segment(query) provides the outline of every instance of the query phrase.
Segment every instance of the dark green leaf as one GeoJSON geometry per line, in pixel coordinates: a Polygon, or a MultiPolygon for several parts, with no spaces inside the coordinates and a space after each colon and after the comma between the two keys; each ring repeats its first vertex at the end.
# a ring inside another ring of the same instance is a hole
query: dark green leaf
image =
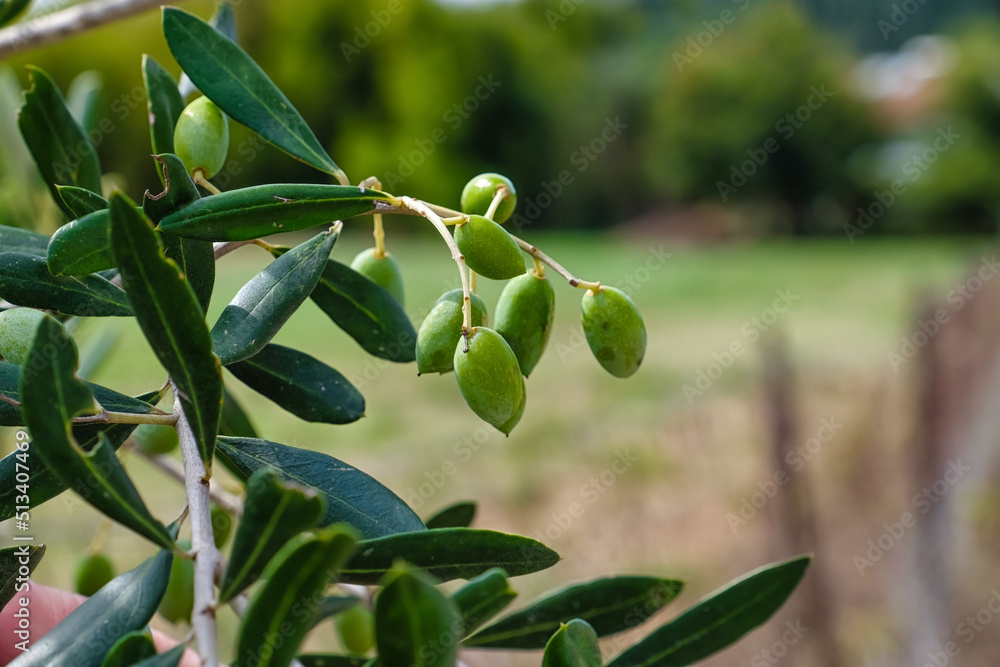
{"type": "Polygon", "coordinates": [[[155,59],[144,54],[142,58],[142,69],[143,81],[146,93],[152,150],[154,154],[173,153],[173,137],[175,125],[185,106],[184,101],[173,78],[155,59]]]}
{"type": "Polygon", "coordinates": [[[110,247],[108,235],[108,210],[99,210],[84,216],[61,227],[54,233],[48,246],[47,261],[50,272],[54,275],[85,275],[116,267],[114,257],[110,247]]]}
{"type": "Polygon", "coordinates": [[[580,619],[574,619],[561,626],[546,645],[542,663],[542,667],[602,667],[603,661],[597,633],[587,622],[580,619]]]}
{"type": "Polygon", "coordinates": [[[156,649],[151,635],[148,630],[131,632],[120,638],[114,645],[102,663],[100,667],[131,667],[137,662],[156,655],[156,649]]]}
{"type": "Polygon", "coordinates": [[[358,552],[342,571],[342,582],[358,584],[375,584],[389,570],[396,559],[401,559],[421,568],[439,580],[470,579],[496,567],[502,568],[512,576],[520,576],[549,568],[559,562],[558,554],[541,543],[526,537],[485,530],[462,528],[449,528],[391,535],[361,542],[358,552]]]}
{"type": "Polygon", "coordinates": [[[4,608],[15,595],[37,566],[46,551],[46,545],[23,545],[8,547],[0,550],[0,609],[4,608]],[[22,566],[27,571],[21,571],[22,566]]]}
{"type": "Polygon", "coordinates": [[[324,269],[318,284],[311,294],[313,301],[342,329],[362,346],[369,354],[395,362],[406,363],[415,360],[416,333],[409,319],[397,300],[385,289],[346,265],[330,260],[324,269]]]}
{"type": "Polygon", "coordinates": [[[128,633],[144,628],[152,617],[166,588],[173,553],[165,550],[147,560],[138,567],[115,578],[75,610],[47,634],[32,643],[30,650],[9,663],[9,667],[99,667],[103,659],[117,640],[128,633]]]}
{"type": "Polygon", "coordinates": [[[185,645],[181,644],[166,652],[146,659],[133,665],[132,667],[177,667],[183,657],[185,649],[185,645]]]}
{"type": "Polygon", "coordinates": [[[378,664],[377,659],[360,657],[327,654],[325,655],[300,655],[296,657],[304,667],[373,667],[378,664]]]}
{"type": "Polygon", "coordinates": [[[128,295],[138,322],[151,346],[179,390],[181,405],[190,423],[203,460],[210,468],[221,412],[222,390],[221,366],[211,351],[211,341],[197,298],[190,285],[180,273],[176,263],[166,258],[151,226],[123,195],[117,193],[111,197],[111,242],[122,277],[123,287],[128,295]]]}
{"type": "Polygon", "coordinates": [[[424,522],[428,529],[453,528],[463,528],[471,526],[477,511],[477,505],[476,501],[461,501],[446,507],[440,510],[424,522]]]}
{"type": "Polygon", "coordinates": [[[96,151],[90,140],[73,118],[62,94],[49,76],[39,68],[28,66],[32,86],[24,95],[24,103],[20,109],[18,117],[18,127],[43,179],[49,187],[53,200],[71,218],[76,217],[64,203],[56,188],[57,184],[82,187],[100,195],[101,189],[101,170],[96,151]]]}
{"type": "Polygon", "coordinates": [[[154,195],[148,190],[144,193],[143,204],[143,212],[156,224],[165,217],[201,198],[200,192],[188,173],[186,168],[177,156],[169,152],[152,156],[160,169],[160,175],[164,188],[163,192],[154,195]]]}
{"type": "Polygon", "coordinates": [[[263,468],[254,473],[247,482],[245,508],[237,530],[229,564],[220,586],[219,600],[223,603],[232,599],[256,580],[264,570],[271,558],[293,538],[302,532],[319,524],[325,513],[324,501],[313,488],[282,480],[273,469],[263,468]]]}
{"type": "Polygon", "coordinates": [[[404,532],[421,531],[423,526],[416,514],[398,497],[367,474],[323,453],[290,447],[260,439],[220,437],[218,441],[218,453],[229,461],[242,479],[246,480],[256,471],[262,468],[274,468],[286,479],[318,489],[326,504],[326,515],[321,524],[347,523],[353,526],[364,539],[404,532]]]}
{"type": "Polygon", "coordinates": [[[107,209],[107,201],[101,195],[84,188],[66,185],[58,185],[57,190],[64,204],[71,212],[73,218],[79,218],[96,211],[107,209]]]}
{"type": "Polygon", "coordinates": [[[430,667],[453,667],[456,662],[458,641],[462,626],[457,612],[447,598],[420,572],[398,565],[387,575],[375,604],[375,629],[377,650],[380,660],[391,666],[430,667]]]}
{"type": "MultiPolygon", "coordinates": [[[[0,521],[4,521],[14,516],[17,504],[16,474],[25,470],[17,464],[29,467],[29,507],[36,507],[65,491],[67,487],[45,464],[36,453],[38,449],[28,446],[26,461],[24,456],[18,457],[19,451],[15,450],[0,460],[0,521]]],[[[73,426],[72,436],[83,451],[89,451],[96,447],[102,432],[113,449],[117,450],[133,432],[136,426],[132,424],[89,424],[73,426]]],[[[77,479],[72,486],[84,497],[94,489],[87,481],[77,479]]],[[[162,397],[158,392],[144,396],[150,403],[140,403],[148,411],[162,397]]],[[[0,378],[7,378],[10,374],[5,370],[13,364],[0,361],[0,378]]],[[[111,392],[97,385],[88,385],[97,397],[95,388],[111,392]]],[[[16,411],[18,426],[21,422],[19,409],[11,407],[16,411]]],[[[18,372],[15,377],[19,385],[19,369],[15,366],[18,372]]],[[[118,409],[122,412],[137,411],[118,409]]],[[[16,394],[20,396],[19,388],[16,394]]]]}
{"type": "Polygon", "coordinates": [[[274,261],[242,287],[218,319],[211,332],[215,351],[224,365],[246,360],[261,351],[310,294],[317,283],[339,234],[339,227],[335,227],[298,246],[274,261]]]}
{"type": "Polygon", "coordinates": [[[257,438],[257,432],[245,410],[229,390],[225,387],[222,414],[220,425],[220,435],[248,438],[257,438]]]}
{"type": "Polygon", "coordinates": [[[252,597],[240,627],[235,667],[287,667],[294,657],[299,645],[312,625],[312,620],[317,610],[315,600],[336,577],[336,573],[356,547],[356,538],[349,528],[335,526],[321,530],[316,536],[287,545],[274,559],[264,575],[266,581],[252,597]]]}
{"type": "Polygon", "coordinates": [[[601,637],[627,630],[641,623],[676,597],[683,588],[683,583],[675,580],[641,576],[619,576],[599,579],[586,583],[574,585],[547,595],[523,609],[497,621],[465,641],[466,645],[484,648],[540,649],[545,647],[546,643],[560,625],[574,618],[586,620],[601,637]]]}
{"type": "Polygon", "coordinates": [[[0,253],[7,252],[22,252],[44,257],[47,253],[50,237],[28,230],[0,224],[0,253]]]}
{"type": "Polygon", "coordinates": [[[320,170],[335,176],[342,183],[348,183],[347,177],[326,152],[312,131],[292,104],[242,48],[229,38],[196,16],[172,7],[164,7],[163,12],[163,31],[172,54],[195,85],[233,119],[249,128],[290,155],[320,170]]]}
{"type": "Polygon", "coordinates": [[[55,276],[50,273],[45,259],[31,254],[12,252],[0,253],[0,297],[15,305],[53,311],[69,315],[97,317],[116,316],[130,316],[132,312],[125,292],[105,278],[95,275],[81,276],[55,276]]]}
{"type": "Polygon", "coordinates": [[[360,599],[353,596],[326,596],[320,604],[313,621],[313,627],[320,622],[343,611],[345,611],[359,604],[360,599]]]}
{"type": "Polygon", "coordinates": [[[30,4],[31,0],[0,0],[0,26],[6,25],[16,19],[25,8],[30,4]]]}
{"type": "MultiPolygon", "coordinates": [[[[217,7],[209,21],[211,26],[234,42],[238,42],[235,18],[232,6],[228,0],[223,0],[217,7]]],[[[197,90],[195,86],[191,81],[187,74],[182,74],[180,82],[178,86],[183,97],[187,98],[197,90]]]]}
{"type": "Polygon", "coordinates": [[[464,629],[463,637],[468,635],[504,608],[517,596],[517,592],[511,588],[505,571],[500,568],[494,568],[470,580],[466,584],[451,595],[451,599],[460,613],[464,629]]]}
{"type": "Polygon", "coordinates": [[[351,186],[312,184],[270,184],[234,190],[204,198],[165,218],[160,223],[160,229],[165,232],[187,237],[213,241],[228,241],[249,240],[278,233],[302,230],[373,211],[377,202],[390,202],[390,195],[374,190],[351,186]]]}
{"type": "Polygon", "coordinates": [[[269,344],[256,355],[244,361],[226,366],[236,377],[286,410],[307,421],[335,424],[352,423],[364,416],[365,404],[364,397],[339,372],[307,354],[275,344],[269,344]]]}
{"type": "Polygon", "coordinates": [[[103,435],[99,436],[99,443],[89,452],[82,451],[69,433],[72,417],[94,412],[95,402],[89,390],[75,375],[78,359],[76,345],[56,320],[47,316],[40,323],[22,375],[22,409],[27,426],[34,440],[34,449],[52,472],[67,486],[76,487],[81,479],[86,481],[90,488],[84,499],[106,515],[164,548],[173,548],[173,540],[162,523],[153,518],[115,455],[114,449],[103,435]]]}
{"type": "Polygon", "coordinates": [[[613,660],[608,667],[682,667],[699,661],[732,644],[752,630],[767,621],[784,603],[797,586],[810,562],[810,557],[801,557],[785,562],[767,566],[750,573],[712,594],[670,622],[656,630],[639,643],[613,660]]]}

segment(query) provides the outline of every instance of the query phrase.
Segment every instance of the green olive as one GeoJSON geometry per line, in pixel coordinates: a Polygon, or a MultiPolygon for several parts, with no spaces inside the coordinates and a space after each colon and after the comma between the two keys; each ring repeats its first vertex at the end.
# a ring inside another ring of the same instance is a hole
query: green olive
{"type": "Polygon", "coordinates": [[[30,308],[11,308],[0,313],[0,353],[7,361],[19,365],[23,365],[29,353],[37,328],[41,321],[46,316],[43,312],[30,308]]]}
{"type": "Polygon", "coordinates": [[[156,455],[169,453],[178,446],[178,436],[173,426],[145,424],[140,424],[133,433],[133,437],[140,449],[147,453],[156,455]]]}
{"type": "Polygon", "coordinates": [[[335,616],[335,625],[343,645],[348,652],[357,655],[365,655],[375,644],[374,627],[374,617],[371,611],[362,604],[358,604],[335,616]]]}
{"type": "Polygon", "coordinates": [[[630,297],[620,290],[613,287],[603,287],[598,293],[588,290],[582,300],[583,327],[586,338],[594,355],[602,366],[615,377],[627,378],[637,371],[644,357],[646,346],[646,332],[643,320],[635,304],[630,297]]]}
{"type": "Polygon", "coordinates": [[[510,419],[499,427],[499,430],[506,435],[510,434],[520,421],[524,413],[526,405],[526,389],[523,376],[522,377],[522,396],[518,407],[510,419]]]}
{"type": "Polygon", "coordinates": [[[498,188],[502,185],[507,187],[510,196],[500,202],[493,219],[501,224],[508,220],[516,207],[517,201],[517,195],[513,183],[505,176],[495,173],[483,173],[470,180],[464,187],[461,197],[461,209],[464,214],[486,215],[498,188]]]}
{"type": "Polygon", "coordinates": [[[524,385],[516,357],[502,336],[487,327],[473,327],[467,338],[460,338],[454,356],[455,374],[462,394],[470,408],[482,419],[501,430],[511,421],[521,405],[524,395],[524,385]]]}
{"type": "Polygon", "coordinates": [[[530,374],[539,361],[548,341],[554,317],[555,293],[549,281],[533,270],[509,281],[502,292],[497,304],[495,323],[495,330],[503,336],[517,357],[522,372],[526,377],[530,374]]]}
{"type": "Polygon", "coordinates": [[[216,547],[221,549],[226,542],[232,530],[234,522],[231,514],[221,507],[213,503],[210,510],[214,540],[216,547]]]}
{"type": "Polygon", "coordinates": [[[506,280],[525,273],[525,264],[520,248],[510,235],[498,224],[480,215],[472,215],[469,222],[457,226],[455,232],[455,241],[469,268],[487,278],[497,280],[506,280]]]}
{"type": "MultiPolygon", "coordinates": [[[[175,555],[172,562],[168,583],[164,594],[158,607],[158,611],[165,619],[174,624],[190,621],[194,604],[194,564],[192,560],[175,555]]],[[[191,550],[190,543],[182,540],[178,542],[178,546],[185,551],[191,550]]]]}
{"type": "Polygon", "coordinates": [[[93,595],[115,577],[115,572],[113,564],[105,554],[95,554],[81,559],[78,563],[75,575],[75,588],[79,594],[89,597],[93,595]]]}
{"type": "MultiPolygon", "coordinates": [[[[455,289],[447,292],[437,299],[431,311],[422,323],[417,335],[416,348],[416,357],[418,373],[445,373],[453,370],[455,347],[460,338],[463,320],[462,313],[463,289],[455,289]]],[[[479,296],[473,292],[470,296],[472,311],[472,326],[485,326],[487,322],[487,307],[479,296]]]]}
{"type": "Polygon", "coordinates": [[[393,296],[400,305],[404,305],[404,288],[402,275],[398,265],[391,253],[386,252],[383,257],[377,257],[375,248],[368,248],[359,253],[351,262],[350,267],[384,288],[393,296]]]}
{"type": "Polygon", "coordinates": [[[177,122],[174,132],[174,152],[192,175],[197,171],[202,171],[205,178],[212,178],[222,169],[227,155],[229,144],[229,134],[228,119],[218,106],[207,97],[201,96],[186,106],[177,122]]]}

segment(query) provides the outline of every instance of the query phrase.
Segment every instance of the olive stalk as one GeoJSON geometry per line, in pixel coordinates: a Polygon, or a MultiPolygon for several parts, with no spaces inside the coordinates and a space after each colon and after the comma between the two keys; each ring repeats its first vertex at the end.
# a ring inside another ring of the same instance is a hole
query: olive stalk
{"type": "Polygon", "coordinates": [[[576,277],[568,271],[557,262],[533,245],[526,242],[518,237],[511,235],[514,240],[522,250],[534,258],[536,262],[542,262],[550,267],[566,280],[571,286],[591,290],[595,293],[599,293],[603,289],[600,282],[591,282],[582,280],[576,277]]]}
{"type": "Polygon", "coordinates": [[[134,424],[145,424],[174,426],[178,420],[178,415],[174,413],[125,413],[102,410],[95,414],[77,417],[72,420],[76,424],[85,423],[134,424]]]}
{"type": "Polygon", "coordinates": [[[471,308],[471,291],[470,280],[464,258],[451,234],[439,215],[429,205],[424,202],[403,196],[395,199],[400,205],[428,219],[437,229],[450,249],[453,259],[458,266],[463,290],[463,334],[467,336],[472,327],[471,308]]]}
{"type": "Polygon", "coordinates": [[[192,180],[198,185],[213,194],[221,194],[220,190],[206,178],[203,170],[199,169],[194,172],[192,180]]]}
{"type": "Polygon", "coordinates": [[[497,188],[489,207],[484,216],[488,219],[493,220],[497,210],[502,202],[509,197],[510,191],[506,186],[501,184],[497,188]]]}
{"type": "Polygon", "coordinates": [[[191,622],[198,644],[199,654],[205,667],[218,667],[216,612],[216,602],[214,594],[214,577],[219,554],[214,542],[210,505],[210,485],[211,471],[205,467],[190,424],[180,403],[180,393],[176,385],[172,383],[177,421],[176,426],[184,468],[184,480],[191,521],[191,534],[192,550],[195,560],[194,595],[194,609],[191,622]]]}

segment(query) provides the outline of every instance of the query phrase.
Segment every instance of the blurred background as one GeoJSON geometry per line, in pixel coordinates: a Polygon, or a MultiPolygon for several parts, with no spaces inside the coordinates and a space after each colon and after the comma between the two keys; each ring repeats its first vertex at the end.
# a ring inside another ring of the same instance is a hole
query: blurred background
{"type": "MultiPolygon", "coordinates": [[[[314,426],[289,416],[227,375],[227,385],[248,405],[264,438],[341,457],[387,484],[424,516],[457,499],[480,500],[479,526],[533,535],[559,551],[565,560],[551,570],[517,581],[524,602],[549,587],[614,571],[678,576],[689,586],[660,622],[747,569],[810,550],[818,555],[803,586],[770,624],[706,665],[994,665],[1000,656],[994,617],[1000,610],[998,418],[1000,407],[1000,267],[994,255],[1000,204],[1000,19],[994,2],[701,0],[534,0],[447,3],[428,0],[243,0],[235,6],[240,42],[294,103],[353,180],[376,175],[387,190],[455,207],[467,179],[483,170],[504,172],[518,187],[519,207],[508,228],[544,249],[582,278],[618,286],[630,293],[646,317],[650,348],[642,370],[627,383],[609,377],[591,357],[579,325],[579,292],[557,284],[557,319],[546,355],[528,382],[528,407],[520,427],[506,440],[467,411],[452,377],[416,377],[415,369],[368,357],[308,302],[275,340],[305,350],[339,369],[367,396],[367,418],[345,427],[314,426]]],[[[12,124],[29,62],[51,73],[91,130],[112,186],[137,197],[157,183],[150,152],[139,56],[148,53],[179,77],[153,12],[6,60],[0,70],[0,223],[50,230],[62,224],[12,124]]],[[[418,325],[438,295],[458,284],[445,246],[410,218],[388,221],[388,247],[399,259],[407,285],[407,310],[418,325]]],[[[126,323],[101,321],[77,332],[85,355],[114,341],[114,352],[89,377],[121,391],[144,392],[159,371],[141,335],[126,323]]],[[[215,181],[223,190],[273,181],[323,182],[324,177],[233,125],[229,162],[215,181]]],[[[35,513],[41,538],[88,548],[101,519],[66,494],[35,513]]],[[[211,318],[269,258],[252,246],[223,258],[211,318]]],[[[182,508],[181,489],[135,456],[128,463],[166,519],[182,508]]],[[[116,527],[108,542],[122,571],[148,555],[149,547],[116,527]]],[[[334,256],[345,262],[370,243],[370,221],[350,221],[334,256]]],[[[51,552],[36,574],[44,582],[70,587],[74,556],[51,552]]],[[[468,652],[469,666],[537,664],[539,657],[468,652]]],[[[492,308],[502,286],[482,280],[481,293],[492,308]]],[[[309,648],[337,645],[328,623],[309,648]]],[[[208,18],[212,4],[193,0],[180,6],[208,18]]],[[[624,647],[628,638],[607,641],[609,655],[624,647]]]]}

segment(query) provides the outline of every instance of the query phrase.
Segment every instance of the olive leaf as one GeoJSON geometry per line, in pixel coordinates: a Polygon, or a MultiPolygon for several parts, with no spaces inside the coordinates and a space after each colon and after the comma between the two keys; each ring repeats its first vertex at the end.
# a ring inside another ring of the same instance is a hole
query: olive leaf
{"type": "Polygon", "coordinates": [[[470,580],[451,595],[451,600],[459,612],[464,629],[463,636],[467,636],[503,609],[518,595],[510,586],[506,572],[500,568],[493,568],[470,580]]]}
{"type": "Polygon", "coordinates": [[[56,230],[48,244],[47,253],[47,265],[52,275],[86,275],[116,267],[108,236],[109,210],[97,210],[70,222],[56,230]]]}
{"type": "Polygon", "coordinates": [[[587,622],[580,619],[574,619],[562,625],[546,644],[541,667],[602,667],[603,661],[597,633],[587,622]]]}
{"type": "Polygon", "coordinates": [[[23,544],[18,546],[7,547],[0,550],[0,608],[6,607],[7,603],[13,598],[40,562],[46,551],[46,545],[37,545],[23,544]]]}
{"type": "Polygon", "coordinates": [[[46,256],[50,237],[32,231],[6,225],[0,225],[0,253],[9,252],[21,252],[43,257],[46,256]]]}
{"type": "Polygon", "coordinates": [[[376,601],[374,615],[376,642],[379,658],[385,665],[409,665],[421,667],[451,667],[456,664],[457,654],[455,628],[460,626],[458,611],[425,574],[406,566],[397,566],[386,577],[376,601]]]}
{"type": "Polygon", "coordinates": [[[18,17],[19,14],[30,4],[32,0],[2,0],[0,3],[0,27],[8,24],[18,17]]]}
{"type": "Polygon", "coordinates": [[[78,218],[96,211],[106,209],[108,205],[107,200],[98,194],[87,189],[75,186],[63,185],[57,185],[56,187],[60,197],[65,205],[72,213],[72,217],[78,218]]]}
{"type": "Polygon", "coordinates": [[[142,69],[143,83],[146,91],[151,143],[153,154],[174,153],[173,140],[174,128],[185,106],[184,101],[173,78],[154,58],[144,54],[142,58],[142,69]]]}
{"type": "Polygon", "coordinates": [[[76,276],[57,276],[50,273],[45,259],[32,254],[13,252],[0,253],[0,297],[15,305],[53,311],[68,315],[97,317],[116,316],[130,316],[132,312],[125,291],[99,275],[76,276]]]}
{"type": "Polygon", "coordinates": [[[441,509],[436,513],[425,521],[425,525],[430,529],[461,527],[469,527],[472,523],[477,511],[477,503],[474,501],[460,501],[441,509]]]}
{"type": "Polygon", "coordinates": [[[129,633],[119,639],[111,649],[101,664],[101,667],[132,667],[135,663],[147,658],[157,655],[155,644],[150,633],[147,629],[129,633]]]}

